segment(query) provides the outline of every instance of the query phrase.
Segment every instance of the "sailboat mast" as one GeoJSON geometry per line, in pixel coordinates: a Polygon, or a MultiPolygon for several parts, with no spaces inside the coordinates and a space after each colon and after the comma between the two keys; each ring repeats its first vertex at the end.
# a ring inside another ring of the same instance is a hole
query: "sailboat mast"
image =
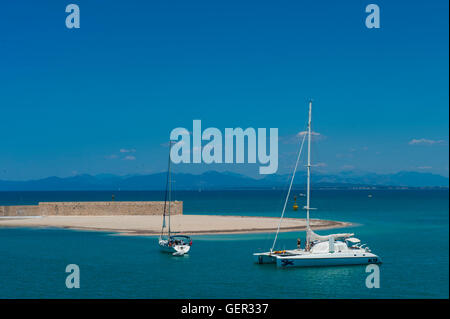
{"type": "Polygon", "coordinates": [[[308,128],[308,150],[307,171],[307,203],[306,207],[307,215],[306,219],[307,233],[307,245],[309,248],[309,240],[310,222],[309,218],[310,208],[310,182],[311,158],[311,124],[312,102],[310,99],[309,105],[309,109],[308,128]]]}
{"type": "Polygon", "coordinates": [[[167,202],[168,196],[169,178],[169,174],[171,158],[170,157],[170,150],[171,142],[169,139],[169,151],[168,164],[168,168],[166,176],[166,184],[164,201],[163,216],[163,220],[160,237],[162,237],[164,234],[164,230],[166,227],[166,216],[167,202]]]}
{"type": "Polygon", "coordinates": [[[171,219],[170,221],[171,215],[171,172],[171,153],[172,141],[170,141],[169,144],[169,155],[168,174],[168,225],[168,234],[169,238],[171,234],[171,219]]]}

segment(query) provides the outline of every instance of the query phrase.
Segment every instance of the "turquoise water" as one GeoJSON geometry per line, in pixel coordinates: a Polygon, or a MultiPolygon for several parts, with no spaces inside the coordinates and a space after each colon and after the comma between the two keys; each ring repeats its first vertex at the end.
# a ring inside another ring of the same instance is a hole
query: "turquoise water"
{"type": "MultiPolygon", "coordinates": [[[[174,257],[159,252],[155,238],[118,236],[108,233],[50,229],[0,228],[0,298],[301,298],[449,298],[449,241],[448,190],[351,191],[322,190],[314,192],[312,206],[320,208],[313,213],[313,217],[354,222],[358,225],[344,230],[355,232],[357,237],[368,243],[373,252],[381,256],[384,262],[380,269],[380,289],[368,289],[365,285],[366,274],[364,266],[316,268],[278,269],[270,265],[254,265],[250,254],[271,247],[274,234],[219,235],[195,236],[191,254],[184,257],[174,257]],[[67,289],[65,285],[67,264],[78,264],[81,272],[81,289],[67,289]]],[[[214,192],[177,192],[177,198],[184,201],[185,213],[274,216],[279,216],[284,193],[277,191],[220,191],[214,192]]],[[[0,204],[34,204],[40,201],[109,200],[112,192],[0,192],[0,204]]],[[[116,200],[153,200],[162,198],[161,192],[115,192],[116,200]]],[[[281,233],[278,248],[294,247],[298,236],[304,237],[304,233],[281,233]]],[[[288,210],[287,217],[302,216],[303,212],[288,210]]],[[[322,235],[332,231],[317,231],[322,235]]],[[[299,206],[303,204],[300,196],[299,206]]]]}

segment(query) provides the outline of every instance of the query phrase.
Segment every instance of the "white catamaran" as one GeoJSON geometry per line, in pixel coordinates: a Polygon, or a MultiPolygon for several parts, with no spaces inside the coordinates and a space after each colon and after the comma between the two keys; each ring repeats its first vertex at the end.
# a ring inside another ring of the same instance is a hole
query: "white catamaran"
{"type": "Polygon", "coordinates": [[[262,264],[276,263],[278,267],[295,267],[318,266],[355,265],[364,264],[376,264],[381,263],[381,258],[371,252],[369,248],[361,244],[359,239],[353,237],[354,233],[348,233],[334,234],[323,236],[317,234],[310,228],[310,212],[313,208],[310,207],[311,146],[311,121],[312,101],[309,101],[309,107],[308,128],[307,135],[305,134],[302,141],[286,198],[275,238],[272,247],[269,252],[257,253],[253,254],[255,263],[262,264]],[[286,208],[295,175],[306,136],[308,137],[307,179],[307,202],[304,208],[306,211],[306,245],[304,249],[299,248],[295,249],[278,251],[274,250],[281,224],[286,208]]]}
{"type": "Polygon", "coordinates": [[[161,251],[171,253],[175,256],[182,256],[188,253],[192,245],[192,241],[189,236],[181,235],[172,235],[171,226],[171,183],[171,163],[170,152],[172,143],[169,141],[169,157],[165,197],[163,216],[163,222],[160,236],[158,241],[161,251]],[[168,220],[167,235],[165,235],[166,223],[166,214],[168,220]]]}

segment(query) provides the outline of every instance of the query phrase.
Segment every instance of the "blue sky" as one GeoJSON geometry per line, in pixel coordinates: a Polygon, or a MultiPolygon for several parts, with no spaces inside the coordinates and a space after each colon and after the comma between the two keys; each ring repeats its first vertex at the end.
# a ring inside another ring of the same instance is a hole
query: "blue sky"
{"type": "MultiPolygon", "coordinates": [[[[28,179],[79,174],[141,174],[164,171],[166,163],[169,132],[178,126],[191,130],[193,119],[201,119],[204,127],[216,127],[222,130],[227,127],[278,127],[280,136],[279,173],[287,173],[295,160],[295,134],[303,129],[306,121],[308,98],[314,98],[314,130],[322,134],[314,142],[313,160],[325,171],[353,170],[387,173],[405,170],[437,173],[448,177],[448,102],[448,53],[448,1],[442,1],[205,1],[194,0],[152,1],[71,1],[81,7],[81,29],[65,28],[65,1],[20,1],[3,2],[0,17],[0,179],[28,179]],[[378,4],[381,11],[381,29],[365,28],[365,7],[370,3],[378,4]]],[[[178,171],[198,173],[208,169],[229,170],[254,176],[260,165],[185,165],[177,166],[178,171]]]]}

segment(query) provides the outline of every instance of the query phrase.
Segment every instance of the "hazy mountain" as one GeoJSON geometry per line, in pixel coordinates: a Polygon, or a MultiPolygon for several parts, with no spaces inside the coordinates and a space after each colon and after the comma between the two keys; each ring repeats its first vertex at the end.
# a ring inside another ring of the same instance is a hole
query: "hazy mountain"
{"type": "MultiPolygon", "coordinates": [[[[51,177],[37,180],[23,181],[0,181],[0,191],[12,191],[83,190],[160,190],[166,187],[166,173],[157,173],[149,175],[141,175],[119,176],[109,174],[95,175],[79,175],[65,178],[51,177]]],[[[316,186],[332,186],[341,187],[364,186],[396,186],[419,187],[449,187],[449,178],[442,176],[428,173],[410,172],[401,172],[393,174],[381,174],[347,171],[336,174],[323,174],[315,172],[312,178],[312,183],[316,186]]],[[[260,179],[255,179],[234,173],[209,171],[199,175],[179,173],[173,175],[173,190],[225,189],[234,188],[284,188],[289,186],[290,175],[270,175],[260,179]]],[[[294,182],[294,187],[304,187],[306,181],[304,172],[298,173],[294,182]]]]}
{"type": "MultiPolygon", "coordinates": [[[[404,171],[392,174],[382,174],[348,171],[344,171],[337,174],[326,174],[315,172],[312,176],[312,183],[320,185],[331,185],[342,186],[347,185],[382,186],[395,186],[418,187],[448,187],[449,183],[449,179],[443,176],[429,173],[411,172],[404,171]]],[[[266,178],[268,181],[289,183],[289,175],[274,175],[266,178]]],[[[302,172],[303,173],[297,174],[294,185],[299,186],[306,184],[306,174],[302,172]]]]}

